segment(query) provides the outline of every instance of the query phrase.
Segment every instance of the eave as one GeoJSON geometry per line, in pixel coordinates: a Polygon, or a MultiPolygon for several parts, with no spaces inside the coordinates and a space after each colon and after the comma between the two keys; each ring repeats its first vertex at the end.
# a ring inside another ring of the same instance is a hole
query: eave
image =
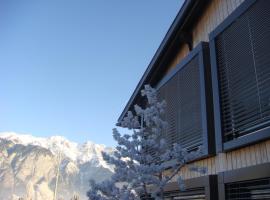
{"type": "Polygon", "coordinates": [[[210,0],[185,0],[182,6],[173,22],[170,27],[151,61],[139,82],[136,87],[133,93],[120,116],[118,119],[118,123],[122,120],[128,111],[131,110],[134,105],[140,101],[140,92],[145,84],[149,84],[153,87],[160,80],[160,76],[164,73],[168,66],[164,63],[170,59],[169,49],[171,53],[177,44],[185,42],[187,44],[186,38],[187,30],[189,30],[191,26],[195,23],[197,18],[201,13],[202,9],[210,0]]]}

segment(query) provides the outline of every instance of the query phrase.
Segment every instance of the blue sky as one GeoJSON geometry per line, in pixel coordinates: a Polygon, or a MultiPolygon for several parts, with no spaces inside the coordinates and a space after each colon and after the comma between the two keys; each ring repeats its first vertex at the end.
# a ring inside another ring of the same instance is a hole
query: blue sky
{"type": "Polygon", "coordinates": [[[116,0],[112,1],[98,0],[26,0],[22,1],[14,0],[5,0],[0,2],[0,131],[11,131],[41,136],[62,135],[69,139],[80,143],[89,140],[111,146],[115,144],[112,138],[111,130],[159,45],[182,4],[182,0],[160,0],[134,1],[116,0]]]}

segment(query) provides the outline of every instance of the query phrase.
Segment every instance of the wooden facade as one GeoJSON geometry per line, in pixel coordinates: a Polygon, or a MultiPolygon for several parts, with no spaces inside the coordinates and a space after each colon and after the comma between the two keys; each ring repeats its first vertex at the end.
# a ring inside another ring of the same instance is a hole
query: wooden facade
{"type": "MultiPolygon", "coordinates": [[[[192,172],[188,170],[188,167],[184,167],[181,172],[181,176],[185,179],[189,179],[198,177],[206,175],[212,175],[227,171],[258,165],[265,163],[270,163],[270,140],[262,142],[239,149],[225,153],[220,153],[215,156],[200,160],[190,164],[205,167],[207,168],[207,173],[203,175],[196,172],[192,172]]],[[[177,177],[176,178],[171,181],[176,181],[177,177]]]]}
{"type": "MultiPolygon", "coordinates": [[[[245,0],[212,0],[207,6],[205,11],[204,11],[202,16],[200,17],[195,25],[192,30],[192,34],[193,42],[192,41],[193,47],[194,47],[203,41],[208,42],[209,40],[209,34],[225,19],[245,0]]],[[[168,67],[168,71],[174,68],[181,60],[187,56],[189,52],[189,47],[185,44],[184,43],[178,50],[177,54],[168,67]]]]}
{"type": "Polygon", "coordinates": [[[198,20],[198,22],[194,28],[192,32],[193,34],[193,45],[196,46],[199,42],[204,41],[209,41],[209,33],[213,31],[219,24],[233,12],[244,0],[214,0],[209,3],[209,4],[204,12],[203,16],[198,20]]]}
{"type": "MultiPolygon", "coordinates": [[[[207,168],[207,175],[213,174],[217,174],[221,172],[237,169],[245,167],[257,165],[265,163],[270,162],[270,140],[259,143],[229,152],[225,153],[218,153],[216,156],[208,158],[192,163],[193,164],[205,167],[207,168]]],[[[202,41],[209,42],[209,34],[241,4],[245,0],[212,0],[207,7],[203,14],[198,20],[192,31],[193,37],[193,46],[197,45],[202,41]]],[[[177,55],[173,60],[168,68],[170,70],[174,68],[179,62],[189,54],[189,50],[187,45],[182,45],[178,51],[177,55]]],[[[188,179],[203,176],[202,174],[191,172],[185,166],[181,173],[184,179],[188,179]]]]}

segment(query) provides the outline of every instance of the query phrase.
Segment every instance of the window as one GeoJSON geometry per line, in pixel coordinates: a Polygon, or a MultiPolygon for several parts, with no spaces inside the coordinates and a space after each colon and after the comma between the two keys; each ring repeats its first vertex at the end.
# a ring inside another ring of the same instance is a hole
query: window
{"type": "Polygon", "coordinates": [[[176,192],[172,192],[165,194],[165,200],[197,200],[206,200],[206,196],[205,193],[204,188],[195,188],[197,189],[192,189],[181,192],[177,191],[176,192]]]}
{"type": "Polygon", "coordinates": [[[234,200],[243,199],[247,200],[258,199],[262,200],[265,199],[270,199],[270,178],[263,178],[265,179],[252,180],[240,182],[230,183],[225,185],[226,200],[234,200]]]}
{"type": "Polygon", "coordinates": [[[185,181],[185,185],[186,189],[183,191],[179,191],[179,187],[178,187],[177,183],[174,182],[169,184],[165,187],[165,200],[188,200],[186,199],[193,200],[216,200],[218,199],[218,195],[216,187],[217,187],[217,176],[215,175],[209,175],[211,176],[206,176],[195,178],[189,179],[185,181]]]}
{"type": "Polygon", "coordinates": [[[205,150],[205,155],[214,154],[214,141],[212,140],[214,135],[212,125],[212,100],[210,74],[209,56],[208,43],[201,43],[180,63],[158,84],[157,88],[160,99],[164,99],[167,104],[166,110],[164,118],[168,123],[168,128],[164,134],[169,144],[179,143],[184,147],[191,151],[196,150],[199,146],[203,146],[205,150]]]}
{"type": "Polygon", "coordinates": [[[270,199],[270,164],[268,163],[259,165],[245,168],[243,168],[231,171],[223,172],[218,175],[219,185],[219,200],[233,200],[246,199],[244,200],[258,199],[263,200],[270,199]]]}
{"type": "MultiPolygon", "coordinates": [[[[217,185],[217,175],[208,175],[210,176],[206,176],[185,180],[185,190],[183,191],[179,191],[179,187],[177,183],[176,182],[172,182],[166,185],[164,189],[165,194],[164,195],[164,199],[167,200],[217,200],[218,198],[217,185]]],[[[140,198],[143,200],[153,200],[153,198],[149,197],[148,198],[142,197],[140,198]]]]}
{"type": "Polygon", "coordinates": [[[270,137],[270,48],[270,5],[268,0],[248,0],[232,13],[210,36],[211,53],[213,78],[216,128],[216,132],[218,141],[218,151],[228,150],[270,137]]]}

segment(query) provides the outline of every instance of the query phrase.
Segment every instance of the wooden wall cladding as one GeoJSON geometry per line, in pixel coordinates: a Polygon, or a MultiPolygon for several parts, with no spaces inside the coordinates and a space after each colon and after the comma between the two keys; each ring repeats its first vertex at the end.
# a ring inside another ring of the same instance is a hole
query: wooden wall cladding
{"type": "Polygon", "coordinates": [[[218,25],[240,5],[245,0],[212,0],[204,12],[205,13],[198,21],[193,30],[193,46],[197,45],[199,42],[204,41],[209,41],[209,33],[214,30],[217,26],[218,25]]]}
{"type": "MultiPolygon", "coordinates": [[[[201,41],[205,41],[208,42],[209,40],[209,33],[213,30],[236,8],[245,0],[212,0],[209,4],[204,12],[205,14],[200,18],[199,18],[197,23],[194,27],[192,31],[191,30],[193,37],[193,47],[197,46],[201,41]]],[[[175,57],[171,62],[168,67],[168,70],[166,74],[172,69],[184,58],[188,55],[189,51],[188,45],[184,43],[178,50],[175,57]]]]}
{"type": "MultiPolygon", "coordinates": [[[[270,163],[270,140],[268,140],[263,142],[252,145],[236,150],[225,153],[220,153],[213,157],[211,157],[191,163],[191,165],[195,165],[205,167],[207,168],[207,172],[205,175],[212,175],[220,173],[218,172],[223,172],[242,168],[261,164],[266,163],[270,163]]],[[[203,175],[196,172],[190,172],[186,166],[181,170],[180,175],[185,179],[189,179],[199,177],[203,175]]],[[[176,178],[171,181],[176,181],[178,177],[174,177],[176,178]]]]}

